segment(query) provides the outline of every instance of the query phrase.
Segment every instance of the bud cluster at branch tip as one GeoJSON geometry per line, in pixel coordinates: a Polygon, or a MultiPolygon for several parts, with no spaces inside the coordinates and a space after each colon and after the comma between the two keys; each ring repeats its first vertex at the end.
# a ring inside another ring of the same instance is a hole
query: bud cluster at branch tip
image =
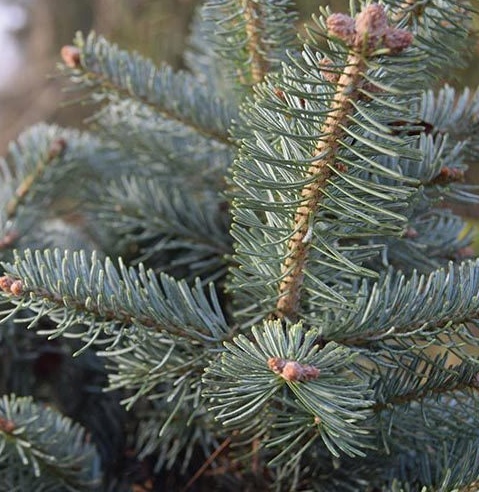
{"type": "Polygon", "coordinates": [[[403,237],[407,239],[416,239],[419,235],[418,231],[415,228],[411,227],[407,227],[403,233],[403,237]]]}
{"type": "Polygon", "coordinates": [[[70,68],[81,68],[81,61],[80,52],[79,48],[70,45],[62,46],[61,52],[61,56],[65,64],[70,68]]]}
{"type": "Polygon", "coordinates": [[[11,294],[15,296],[20,296],[24,293],[23,284],[21,280],[17,280],[11,277],[7,276],[2,276],[0,279],[0,289],[5,292],[11,294]]]}
{"type": "Polygon", "coordinates": [[[0,417],[0,432],[11,433],[16,429],[16,426],[14,422],[3,417],[0,417]]]}
{"type": "Polygon", "coordinates": [[[280,375],[284,379],[291,382],[300,381],[307,381],[319,378],[320,370],[313,366],[300,364],[299,362],[284,359],[277,357],[273,357],[268,359],[267,363],[269,368],[276,374],[280,375]]]}
{"type": "Polygon", "coordinates": [[[463,182],[465,179],[465,172],[463,169],[444,166],[446,167],[442,167],[438,175],[430,181],[432,184],[443,185],[455,182],[463,182]]]}
{"type": "Polygon", "coordinates": [[[387,15],[383,6],[379,4],[370,4],[363,9],[354,19],[345,14],[340,13],[336,13],[329,16],[326,21],[327,28],[330,35],[340,39],[348,46],[358,52],[369,54],[380,48],[388,49],[390,54],[395,54],[399,53],[411,45],[413,41],[413,34],[405,30],[389,26],[387,15]]]}
{"type": "Polygon", "coordinates": [[[58,138],[52,142],[49,149],[48,158],[50,161],[62,155],[67,147],[67,143],[65,139],[63,138],[58,138]]]}

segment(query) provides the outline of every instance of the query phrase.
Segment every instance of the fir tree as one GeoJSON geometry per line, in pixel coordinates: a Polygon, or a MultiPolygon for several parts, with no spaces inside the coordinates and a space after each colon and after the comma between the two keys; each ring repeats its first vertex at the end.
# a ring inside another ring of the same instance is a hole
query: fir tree
{"type": "Polygon", "coordinates": [[[83,91],[81,98],[99,104],[88,133],[39,123],[12,143],[0,171],[0,254],[4,273],[0,280],[2,293],[0,437],[0,490],[39,491],[259,490],[290,491],[471,491],[479,489],[479,364],[477,360],[479,313],[479,262],[471,257],[471,233],[464,235],[465,222],[449,209],[453,203],[478,203],[474,188],[463,183],[464,171],[479,158],[479,92],[458,91],[447,85],[451,73],[466,62],[471,45],[472,6],[464,0],[385,0],[381,3],[351,1],[349,15],[322,10],[299,39],[293,2],[286,0],[208,0],[194,21],[186,71],[177,72],[120,49],[98,35],[80,36],[62,51],[63,71],[83,91]]]}

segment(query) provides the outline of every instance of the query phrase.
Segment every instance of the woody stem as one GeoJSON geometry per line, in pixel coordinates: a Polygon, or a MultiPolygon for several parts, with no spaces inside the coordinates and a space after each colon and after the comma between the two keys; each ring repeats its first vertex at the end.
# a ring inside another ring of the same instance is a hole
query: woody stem
{"type": "Polygon", "coordinates": [[[342,127],[347,124],[347,118],[354,108],[350,101],[356,97],[356,89],[361,76],[364,61],[357,53],[351,53],[348,58],[345,67],[337,83],[337,90],[331,101],[329,114],[321,128],[322,137],[317,143],[312,155],[317,158],[309,168],[307,172],[311,179],[303,188],[301,192],[302,201],[295,211],[294,220],[294,232],[287,245],[287,256],[282,266],[283,277],[279,287],[279,297],[276,307],[275,315],[280,318],[296,319],[299,308],[301,292],[304,279],[304,270],[309,256],[310,244],[308,234],[311,223],[311,218],[316,215],[324,195],[323,191],[332,175],[339,141],[345,133],[342,127]]]}

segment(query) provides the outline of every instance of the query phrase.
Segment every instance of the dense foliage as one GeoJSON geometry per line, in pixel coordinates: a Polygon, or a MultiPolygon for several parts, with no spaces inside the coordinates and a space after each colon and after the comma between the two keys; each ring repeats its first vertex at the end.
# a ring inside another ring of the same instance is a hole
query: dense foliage
{"type": "Polygon", "coordinates": [[[3,325],[1,330],[0,479],[0,490],[105,491],[192,490],[359,491],[475,491],[479,474],[478,387],[479,264],[469,248],[473,234],[450,208],[453,203],[478,203],[474,188],[463,183],[464,171],[479,159],[479,92],[457,91],[448,84],[451,71],[466,63],[472,44],[472,8],[467,2],[450,0],[351,2],[349,15],[321,9],[299,39],[294,3],[287,0],[208,0],[194,21],[185,70],[178,72],[126,51],[93,33],[62,49],[62,71],[82,90],[80,100],[96,104],[89,133],[40,124],[22,133],[0,165],[0,256],[4,273],[0,280],[3,325]]]}

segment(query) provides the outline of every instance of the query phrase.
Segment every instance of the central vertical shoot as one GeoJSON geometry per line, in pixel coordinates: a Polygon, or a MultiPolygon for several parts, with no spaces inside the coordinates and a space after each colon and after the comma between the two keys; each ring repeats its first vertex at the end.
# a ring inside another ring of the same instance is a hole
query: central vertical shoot
{"type": "Polygon", "coordinates": [[[397,53],[410,45],[413,37],[409,32],[390,27],[384,7],[376,3],[364,8],[355,19],[343,14],[334,14],[328,17],[327,22],[328,34],[343,41],[349,47],[349,53],[336,83],[336,90],[331,100],[327,117],[319,130],[322,136],[316,145],[312,155],[316,159],[306,172],[310,179],[301,191],[301,202],[295,211],[293,223],[294,231],[287,245],[287,255],[282,267],[282,279],[279,285],[279,295],[274,315],[279,318],[287,318],[294,322],[298,317],[305,268],[311,246],[310,235],[314,217],[317,213],[324,195],[324,190],[333,173],[339,142],[345,135],[344,128],[347,124],[348,117],[354,110],[352,102],[358,99],[359,94],[358,89],[367,66],[367,60],[379,47],[382,54],[397,53]]]}
{"type": "Polygon", "coordinates": [[[294,233],[288,243],[288,255],[282,267],[282,271],[285,275],[279,286],[280,296],[277,303],[276,316],[295,320],[297,311],[298,312],[304,267],[307,260],[311,242],[307,240],[312,217],[316,214],[323,195],[322,191],[325,187],[332,174],[332,169],[335,164],[335,156],[339,139],[343,131],[341,127],[345,122],[347,116],[353,108],[349,101],[354,97],[354,89],[357,87],[364,62],[358,54],[351,54],[348,58],[346,69],[340,77],[338,83],[338,89],[331,102],[331,110],[320,131],[324,137],[319,140],[312,155],[317,158],[307,171],[312,180],[301,191],[302,200],[294,215],[294,233]]]}
{"type": "Polygon", "coordinates": [[[262,81],[269,68],[268,63],[264,55],[265,50],[261,36],[263,28],[261,21],[262,17],[261,7],[258,3],[251,0],[243,0],[244,17],[246,22],[245,27],[248,39],[247,43],[248,51],[250,54],[251,77],[253,85],[262,81]]]}

